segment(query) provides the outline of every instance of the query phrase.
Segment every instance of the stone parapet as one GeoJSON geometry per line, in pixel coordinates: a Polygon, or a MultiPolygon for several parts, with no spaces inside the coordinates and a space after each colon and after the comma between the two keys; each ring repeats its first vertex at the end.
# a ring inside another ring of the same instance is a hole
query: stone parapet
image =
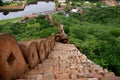
{"type": "Polygon", "coordinates": [[[34,68],[39,62],[39,60],[36,46],[35,42],[29,41],[25,42],[18,42],[18,43],[23,54],[26,61],[29,65],[30,68],[34,68]]]}
{"type": "Polygon", "coordinates": [[[12,80],[17,78],[27,70],[30,69],[35,68],[39,63],[43,63],[45,59],[49,56],[50,53],[53,49],[55,45],[55,35],[51,35],[50,37],[42,39],[28,41],[22,42],[17,42],[13,36],[9,34],[0,33],[0,80],[12,80]]]}
{"type": "Polygon", "coordinates": [[[0,80],[12,80],[19,77],[19,76],[25,72],[27,68],[27,63],[26,65],[25,59],[24,59],[19,47],[15,39],[12,35],[8,34],[0,34],[0,80]]]}

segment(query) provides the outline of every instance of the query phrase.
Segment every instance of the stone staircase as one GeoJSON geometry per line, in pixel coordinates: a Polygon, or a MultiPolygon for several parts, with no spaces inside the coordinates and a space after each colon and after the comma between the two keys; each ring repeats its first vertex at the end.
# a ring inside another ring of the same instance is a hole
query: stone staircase
{"type": "Polygon", "coordinates": [[[108,70],[106,69],[104,69],[90,60],[84,55],[72,44],[65,44],[57,42],[56,43],[56,44],[53,50],[49,55],[47,59],[42,62],[42,65],[41,63],[37,65],[34,69],[28,70],[27,71],[25,74],[21,75],[19,79],[16,80],[120,80],[120,77],[116,77],[113,72],[108,72],[108,70]]]}

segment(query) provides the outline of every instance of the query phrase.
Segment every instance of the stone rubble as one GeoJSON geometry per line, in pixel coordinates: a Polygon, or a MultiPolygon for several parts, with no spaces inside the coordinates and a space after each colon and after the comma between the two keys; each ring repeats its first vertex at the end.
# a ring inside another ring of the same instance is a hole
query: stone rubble
{"type": "Polygon", "coordinates": [[[106,71],[108,70],[106,69],[104,69],[90,60],[88,59],[87,58],[84,54],[80,53],[80,51],[72,44],[66,44],[60,43],[56,43],[56,44],[53,50],[48,57],[48,59],[44,60],[42,64],[37,64],[39,65],[34,68],[35,69],[28,70],[25,74],[21,75],[20,79],[16,79],[19,80],[120,80],[120,78],[115,76],[114,73],[106,71]]]}

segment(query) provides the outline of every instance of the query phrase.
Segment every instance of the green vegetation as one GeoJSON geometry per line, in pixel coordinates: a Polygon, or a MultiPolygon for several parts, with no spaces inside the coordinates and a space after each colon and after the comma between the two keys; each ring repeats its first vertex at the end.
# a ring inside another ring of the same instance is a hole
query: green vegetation
{"type": "Polygon", "coordinates": [[[112,25],[119,26],[120,28],[119,24],[120,26],[120,7],[110,7],[106,8],[91,8],[87,10],[86,9],[86,13],[82,15],[80,15],[82,16],[78,18],[82,20],[84,21],[87,21],[93,23],[98,23],[108,25],[112,25]]]}
{"type": "Polygon", "coordinates": [[[25,21],[21,22],[13,23],[9,23],[9,22],[5,24],[0,25],[0,32],[7,33],[14,35],[17,40],[20,41],[24,41],[34,39],[45,38],[50,36],[51,34],[51,33],[55,32],[53,33],[58,33],[57,27],[52,26],[54,25],[50,25],[50,24],[45,18],[45,16],[40,15],[40,16],[34,19],[29,19],[25,21]]]}
{"type": "Polygon", "coordinates": [[[105,68],[109,69],[111,71],[115,72],[115,74],[120,76],[120,40],[120,7],[109,7],[107,8],[92,8],[88,10],[87,11],[86,9],[84,14],[74,13],[70,15],[72,16],[66,17],[64,14],[60,13],[53,15],[54,19],[64,25],[65,32],[67,33],[69,40],[75,44],[76,46],[80,47],[81,52],[87,55],[89,59],[93,60],[96,63],[104,67],[105,68]]]}
{"type": "Polygon", "coordinates": [[[23,0],[22,0],[18,2],[14,1],[16,2],[6,3],[4,3],[0,1],[0,6],[22,6],[23,4],[23,0]]]}
{"type": "Polygon", "coordinates": [[[36,0],[27,0],[27,2],[28,4],[34,2],[38,1],[36,0]]]}
{"type": "Polygon", "coordinates": [[[24,3],[20,2],[16,5],[18,6],[22,6],[23,4],[24,3]]]}
{"type": "Polygon", "coordinates": [[[0,20],[0,25],[6,24],[7,23],[14,22],[18,21],[22,19],[21,17],[17,18],[16,18],[4,20],[0,20]]]}
{"type": "Polygon", "coordinates": [[[5,4],[0,0],[0,6],[3,6],[5,4]]]}
{"type": "Polygon", "coordinates": [[[77,7],[89,8],[94,7],[98,7],[105,6],[105,4],[100,0],[73,0],[72,3],[73,8],[74,7],[78,6],[77,7]]]}

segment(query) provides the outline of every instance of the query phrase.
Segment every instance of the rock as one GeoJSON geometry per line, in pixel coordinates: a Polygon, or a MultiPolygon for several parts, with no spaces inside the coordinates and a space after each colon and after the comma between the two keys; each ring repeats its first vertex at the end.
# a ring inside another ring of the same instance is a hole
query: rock
{"type": "Polygon", "coordinates": [[[83,74],[79,74],[79,76],[86,78],[90,78],[94,76],[93,75],[92,73],[87,73],[83,74]]]}
{"type": "Polygon", "coordinates": [[[51,71],[45,71],[43,75],[45,80],[53,80],[55,78],[53,72],[51,71]]]}
{"type": "Polygon", "coordinates": [[[108,72],[108,70],[106,69],[104,69],[104,72],[108,72]]]}
{"type": "Polygon", "coordinates": [[[103,80],[115,80],[116,77],[114,73],[112,72],[108,72],[103,75],[103,80]]]}
{"type": "Polygon", "coordinates": [[[97,78],[90,78],[87,80],[100,80],[97,78]]]}
{"type": "Polygon", "coordinates": [[[36,78],[36,80],[42,80],[43,76],[41,75],[37,75],[36,78]]]}
{"type": "Polygon", "coordinates": [[[71,74],[70,77],[71,80],[77,80],[77,76],[73,74],[71,74]]]}

